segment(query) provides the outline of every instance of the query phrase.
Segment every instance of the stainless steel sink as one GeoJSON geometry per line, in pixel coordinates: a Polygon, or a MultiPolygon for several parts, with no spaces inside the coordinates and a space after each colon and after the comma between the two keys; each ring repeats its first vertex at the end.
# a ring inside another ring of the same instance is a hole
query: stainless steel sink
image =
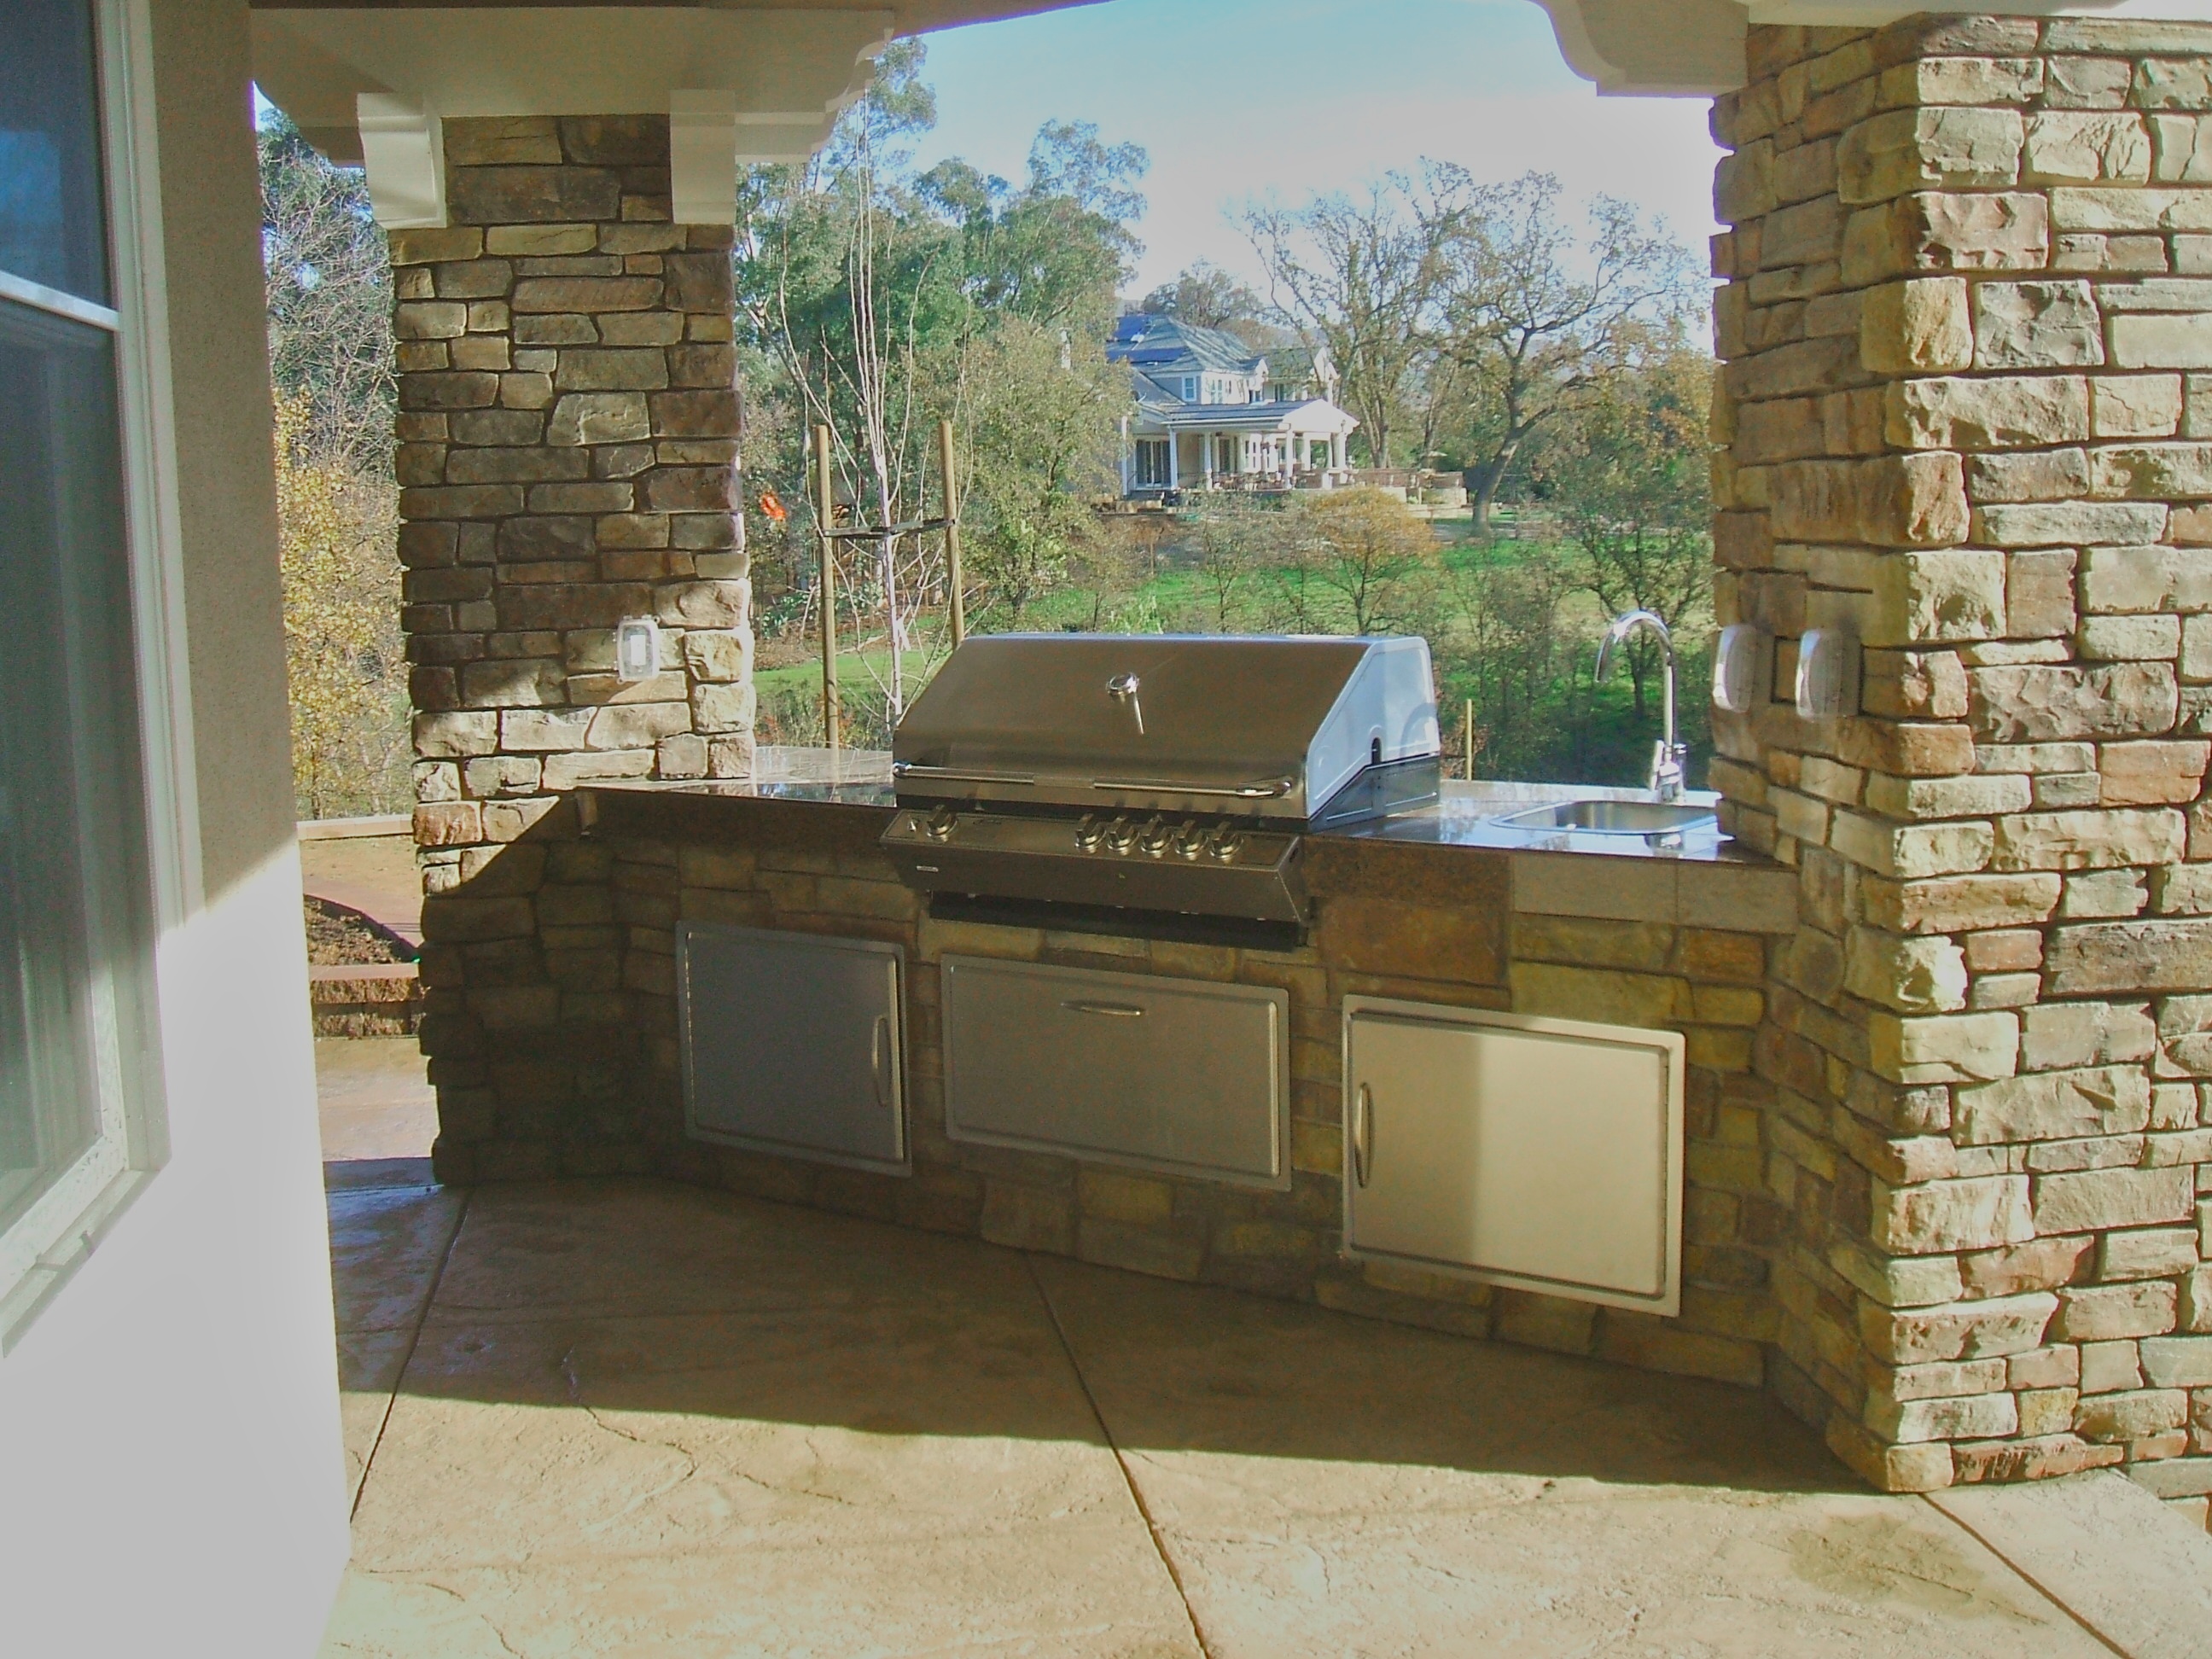
{"type": "Polygon", "coordinates": [[[1716,825],[1717,815],[1711,806],[1608,799],[1583,799],[1544,805],[1492,820],[1498,827],[1538,833],[1569,833],[1646,836],[1676,836],[1716,825]]]}

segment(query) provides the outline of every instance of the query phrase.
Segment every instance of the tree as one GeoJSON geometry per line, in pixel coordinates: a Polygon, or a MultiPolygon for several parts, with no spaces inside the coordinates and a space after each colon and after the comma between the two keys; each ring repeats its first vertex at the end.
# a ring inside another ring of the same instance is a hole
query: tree
{"type": "Polygon", "coordinates": [[[1202,259],[1183,270],[1172,282],[1156,287],[1139,302],[1139,309],[1147,314],[1169,316],[1200,327],[1224,329],[1235,325],[1261,323],[1268,307],[1261,296],[1239,279],[1202,259]]]}
{"type": "MultiPolygon", "coordinates": [[[[1633,365],[1598,382],[1586,404],[1559,434],[1547,477],[1567,534],[1584,555],[1583,582],[1607,617],[1638,609],[1653,610],[1675,630],[1709,609],[1711,591],[1710,532],[1711,509],[1708,433],[1715,365],[1677,331],[1625,343],[1634,353],[1633,365]]],[[[1638,716],[1645,711],[1645,684],[1657,661],[1655,642],[1638,635],[1627,653],[1638,716]]]]}
{"type": "Polygon", "coordinates": [[[1264,567],[1272,532],[1280,534],[1280,514],[1243,495],[1226,495],[1205,500],[1189,544],[1194,563],[1210,598],[1208,624],[1218,633],[1233,633],[1231,618],[1238,593],[1250,586],[1254,575],[1264,567]]]}
{"type": "Polygon", "coordinates": [[[383,491],[378,477],[362,473],[316,440],[313,401],[297,393],[277,404],[276,430],[276,477],[295,796],[301,816],[310,818],[389,810],[404,799],[408,742],[405,688],[401,675],[399,571],[383,514],[373,498],[383,491]]]}
{"type": "Polygon", "coordinates": [[[1567,561],[1547,549],[1516,550],[1512,557],[1484,556],[1451,574],[1448,592],[1456,605],[1459,626],[1437,652],[1437,667],[1447,708],[1468,699],[1475,703],[1477,749],[1486,776],[1589,778],[1576,754],[1577,733],[1562,715],[1563,693],[1571,694],[1584,641],[1563,626],[1562,611],[1577,580],[1567,561]]]}
{"type": "Polygon", "coordinates": [[[409,803],[407,702],[402,643],[394,442],[395,373],[391,326],[392,276],[385,238],[374,219],[361,173],[324,161],[282,114],[272,111],[258,132],[269,343],[276,404],[274,441],[296,809],[303,817],[392,811],[409,803]]]}
{"type": "Polygon", "coordinates": [[[1028,607],[1064,581],[1071,565],[1095,554],[1100,534],[1092,501],[1114,483],[1118,447],[1117,416],[1129,398],[1127,370],[1108,362],[1097,340],[1063,341],[1035,323],[1010,318],[995,328],[974,355],[969,369],[974,473],[966,517],[970,518],[969,571],[1009,628],[1018,628],[1028,607]]]}
{"type": "Polygon", "coordinates": [[[271,109],[258,132],[266,305],[272,378],[278,398],[299,401],[296,441],[319,456],[341,454],[364,475],[390,469],[397,382],[392,336],[392,279],[386,240],[374,220],[362,172],[333,166],[313,150],[289,118],[271,109]]]}
{"type": "Polygon", "coordinates": [[[1248,207],[1242,217],[1243,229],[1267,273],[1275,308],[1310,338],[1327,344],[1338,368],[1345,402],[1361,423],[1359,435],[1374,465],[1389,466],[1410,379],[1430,347],[1428,325],[1443,270],[1442,247],[1457,223],[1458,204],[1401,173],[1391,173],[1358,201],[1341,193],[1316,198],[1302,209],[1290,210],[1273,202],[1248,207]]]}
{"type": "Polygon", "coordinates": [[[1455,164],[1424,163],[1434,198],[1455,204],[1448,220],[1437,222],[1439,349],[1462,375],[1475,453],[1474,501],[1475,526],[1486,533],[1498,492],[1533,434],[1587,402],[1621,363],[1630,337],[1644,325],[1680,318],[1696,301],[1688,253],[1659,227],[1647,229],[1629,204],[1601,196],[1589,207],[1588,235],[1577,236],[1560,219],[1559,179],[1534,172],[1504,185],[1480,185],[1455,164]]]}
{"type": "MultiPolygon", "coordinates": [[[[858,520],[890,525],[929,515],[935,505],[935,422],[951,417],[960,435],[971,567],[993,610],[1016,617],[1062,580],[1087,531],[1085,497],[1113,465],[1128,380],[1105,364],[1098,343],[1139,246],[1130,226],[1145,204],[1134,186],[1148,162],[1135,145],[1108,145],[1088,124],[1045,123],[1031,148],[1028,180],[1019,188],[954,159],[915,175],[910,141],[935,118],[918,42],[888,53],[873,89],[843,117],[825,154],[805,167],[754,168],[740,189],[737,286],[755,432],[781,444],[755,443],[754,476],[793,503],[808,499],[805,437],[818,423],[837,434],[838,494],[858,520]]],[[[922,635],[924,601],[943,591],[945,572],[939,538],[851,544],[840,592],[866,662],[894,720],[905,703],[908,653],[942,648],[922,635]]]]}
{"type": "Polygon", "coordinates": [[[1302,505],[1299,544],[1316,582],[1340,595],[1351,611],[1353,633],[1364,635],[1388,626],[1393,608],[1413,578],[1436,569],[1438,561],[1437,541],[1430,527],[1395,495],[1376,489],[1355,489],[1322,495],[1302,505]]]}

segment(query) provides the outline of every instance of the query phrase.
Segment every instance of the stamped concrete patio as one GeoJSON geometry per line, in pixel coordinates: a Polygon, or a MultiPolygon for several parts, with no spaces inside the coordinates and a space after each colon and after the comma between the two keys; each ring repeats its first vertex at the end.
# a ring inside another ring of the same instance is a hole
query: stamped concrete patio
{"type": "Polygon", "coordinates": [[[2212,1653],[2212,1545],[2120,1476],[1926,1498],[1874,1496],[1764,1397],[656,1182],[618,1181],[447,1190],[423,1184],[420,1163],[333,1164],[331,1201],[356,1552],[325,1651],[360,1659],[1001,1654],[1273,1659],[1298,1655],[2199,1655],[2212,1653]]]}

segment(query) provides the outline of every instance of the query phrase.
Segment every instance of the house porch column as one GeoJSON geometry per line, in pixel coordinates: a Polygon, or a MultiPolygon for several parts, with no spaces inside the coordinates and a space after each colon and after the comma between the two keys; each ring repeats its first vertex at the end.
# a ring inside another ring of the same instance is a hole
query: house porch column
{"type": "Polygon", "coordinates": [[[2161,1496],[2212,1492],[2212,803],[2204,793],[2212,701],[2212,25],[1923,15],[1876,32],[1753,27],[1747,88],[1720,100],[1718,305],[1717,620],[1766,629],[1776,669],[1773,700],[1714,722],[1725,824],[1743,842],[1801,872],[1800,928],[1771,959],[1764,1016],[1735,1091],[1712,1109],[1759,1125],[1737,1198],[1690,1218],[1692,1294],[1737,1296],[1755,1278],[1771,1297],[1770,1385],[1854,1468],[1890,1491],[2029,1478],[2117,1464],[2161,1496]],[[1863,678],[1834,716],[1802,717],[1790,696],[1799,652],[1816,629],[1863,678]]]}

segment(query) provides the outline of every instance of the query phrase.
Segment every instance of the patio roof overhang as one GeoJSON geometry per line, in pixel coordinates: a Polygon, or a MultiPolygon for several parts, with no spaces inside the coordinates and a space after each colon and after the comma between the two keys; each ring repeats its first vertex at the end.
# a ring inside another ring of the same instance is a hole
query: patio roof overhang
{"type": "Polygon", "coordinates": [[[2212,20],[2212,0],[2008,0],[1998,5],[1941,0],[1536,0],[1551,15],[1563,54],[1573,69],[1607,93],[1635,94],[1713,94],[1741,88],[1746,82],[1745,33],[1754,23],[1875,28],[1916,14],[1961,15],[1997,12],[2012,15],[2066,15],[2166,20],[2212,20]]]}
{"type": "Polygon", "coordinates": [[[671,117],[672,184],[679,222],[730,223],[738,166],[805,160],[825,142],[838,113],[866,88],[874,58],[894,37],[1055,8],[1030,0],[894,0],[870,8],[772,0],[740,8],[714,4],[453,5],[411,0],[356,5],[257,1],[252,12],[253,72],[258,86],[331,160],[365,165],[379,221],[392,228],[444,225],[441,122],[448,118],[665,113],[671,117]]]}
{"type": "MultiPolygon", "coordinates": [[[[440,122],[449,117],[668,113],[677,218],[685,222],[729,222],[738,165],[804,160],[824,143],[838,112],[866,87],[874,58],[892,38],[1101,0],[890,0],[873,7],[763,0],[753,3],[453,4],[425,0],[333,5],[317,0],[254,0],[254,74],[261,88],[331,160],[365,164],[380,221],[394,228],[445,223],[440,122]]],[[[1712,94],[1744,83],[1744,33],[1752,23],[1875,27],[1917,12],[1971,13],[1987,5],[1923,0],[1537,0],[1549,13],[1568,64],[1609,94],[1712,94]]],[[[2052,0],[2008,0],[2012,13],[2212,19],[2212,0],[2109,0],[2069,5],[2052,0]]]]}

